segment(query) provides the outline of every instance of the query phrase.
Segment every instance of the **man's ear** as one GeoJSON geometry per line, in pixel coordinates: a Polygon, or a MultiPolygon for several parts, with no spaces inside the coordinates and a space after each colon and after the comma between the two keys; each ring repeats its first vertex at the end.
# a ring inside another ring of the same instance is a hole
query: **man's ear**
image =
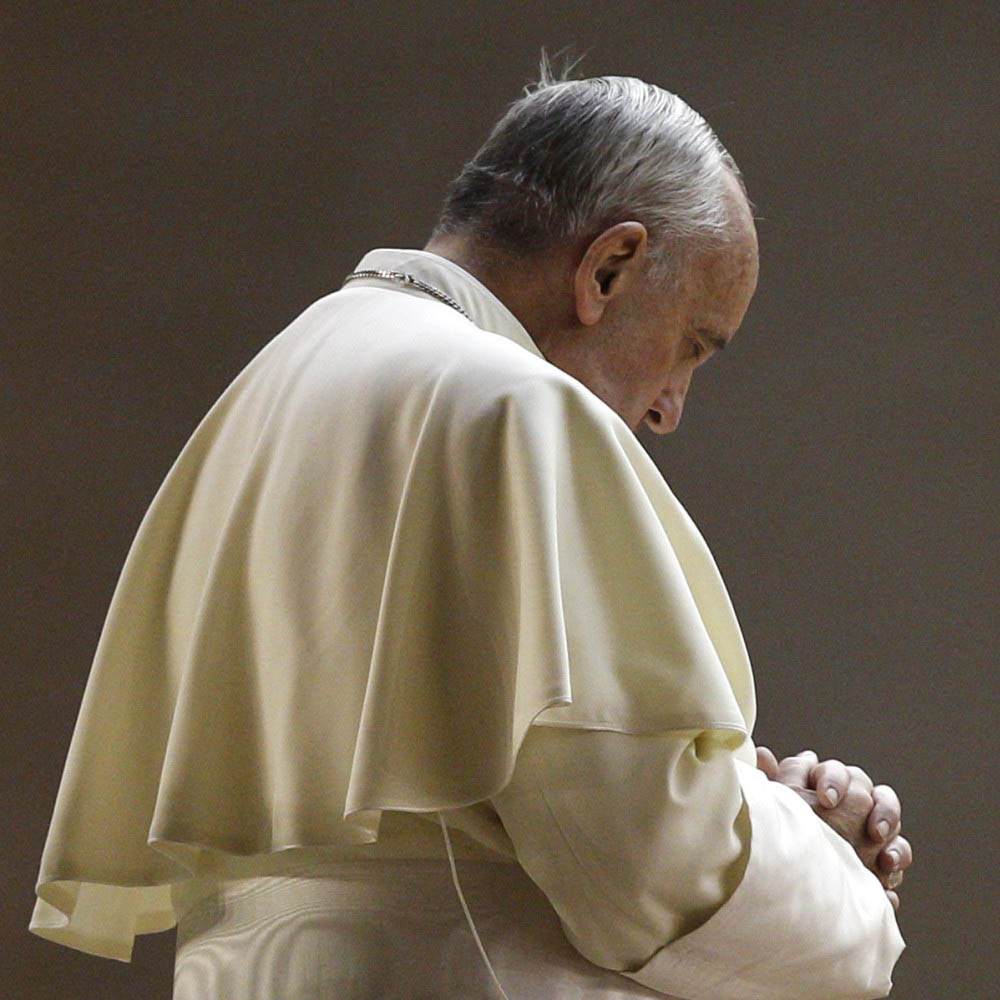
{"type": "Polygon", "coordinates": [[[600,321],[609,303],[632,288],[642,272],[648,248],[648,234],[645,226],[636,221],[626,221],[610,227],[595,238],[587,248],[576,270],[574,278],[575,305],[578,320],[585,325],[593,325],[600,321]]]}

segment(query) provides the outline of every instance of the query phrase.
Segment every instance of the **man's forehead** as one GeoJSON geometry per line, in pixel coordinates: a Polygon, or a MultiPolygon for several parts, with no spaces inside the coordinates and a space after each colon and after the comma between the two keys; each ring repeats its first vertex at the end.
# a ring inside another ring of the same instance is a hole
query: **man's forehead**
{"type": "Polygon", "coordinates": [[[691,326],[705,341],[722,350],[735,333],[740,324],[756,288],[758,273],[758,260],[755,243],[744,242],[732,244],[703,263],[700,278],[695,284],[696,291],[690,302],[692,307],[690,317],[691,326]]]}

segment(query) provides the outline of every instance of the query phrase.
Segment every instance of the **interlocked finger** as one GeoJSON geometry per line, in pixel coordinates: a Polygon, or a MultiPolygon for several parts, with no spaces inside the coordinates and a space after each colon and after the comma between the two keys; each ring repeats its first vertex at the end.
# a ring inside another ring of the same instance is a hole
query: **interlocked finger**
{"type": "Polygon", "coordinates": [[[901,836],[895,836],[878,854],[877,861],[880,871],[885,874],[902,873],[912,864],[913,858],[912,848],[908,840],[901,836]]]}
{"type": "Polygon", "coordinates": [[[872,840],[878,842],[884,842],[899,833],[901,818],[901,807],[899,799],[894,790],[888,785],[878,785],[871,790],[874,804],[868,819],[868,833],[872,840]]]}
{"type": "Polygon", "coordinates": [[[812,787],[809,778],[811,770],[818,763],[818,758],[813,750],[803,750],[799,754],[785,758],[779,763],[777,780],[784,784],[804,788],[812,787]]]}
{"type": "Polygon", "coordinates": [[[855,765],[848,765],[847,769],[851,776],[852,783],[856,782],[863,787],[871,794],[874,784],[872,780],[865,771],[855,765]]]}
{"type": "Polygon", "coordinates": [[[779,766],[776,758],[773,752],[767,746],[756,746],[757,766],[770,780],[774,780],[778,777],[779,766]]]}
{"type": "Polygon", "coordinates": [[[829,808],[835,807],[844,797],[853,779],[848,769],[841,761],[830,759],[817,764],[812,770],[810,776],[810,786],[816,789],[820,803],[829,808]]]}

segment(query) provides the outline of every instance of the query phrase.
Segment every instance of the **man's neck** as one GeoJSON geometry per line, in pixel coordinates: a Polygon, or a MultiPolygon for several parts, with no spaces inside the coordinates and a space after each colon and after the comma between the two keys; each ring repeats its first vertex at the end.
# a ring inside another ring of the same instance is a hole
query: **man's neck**
{"type": "Polygon", "coordinates": [[[559,257],[554,256],[529,260],[517,259],[485,249],[465,234],[444,234],[432,238],[423,249],[449,260],[466,270],[494,294],[515,316],[543,352],[547,332],[564,322],[572,307],[571,290],[559,257]]]}

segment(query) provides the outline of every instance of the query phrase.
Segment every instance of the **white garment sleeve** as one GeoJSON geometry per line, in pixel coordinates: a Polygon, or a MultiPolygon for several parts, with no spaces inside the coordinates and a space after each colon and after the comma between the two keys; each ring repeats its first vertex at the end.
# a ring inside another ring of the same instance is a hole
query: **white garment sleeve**
{"type": "Polygon", "coordinates": [[[492,800],[524,868],[550,900],[572,945],[593,963],[619,971],[647,987],[684,1000],[869,1000],[889,993],[891,971],[904,946],[891,907],[877,878],[864,867],[849,844],[818,818],[799,796],[735,757],[732,741],[722,734],[683,732],[655,736],[535,726],[529,728],[511,783],[492,800]]]}

